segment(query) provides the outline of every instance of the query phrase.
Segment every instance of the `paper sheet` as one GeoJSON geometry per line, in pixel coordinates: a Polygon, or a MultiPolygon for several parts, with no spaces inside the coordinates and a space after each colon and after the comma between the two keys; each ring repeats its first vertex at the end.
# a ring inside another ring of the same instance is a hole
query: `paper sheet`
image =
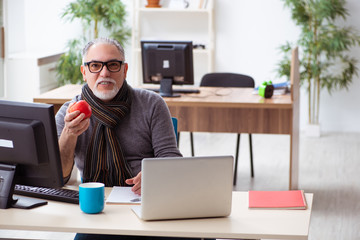
{"type": "Polygon", "coordinates": [[[107,204],[121,204],[140,205],[141,203],[141,196],[131,191],[131,187],[126,187],[114,186],[109,196],[106,201],[107,204]]]}

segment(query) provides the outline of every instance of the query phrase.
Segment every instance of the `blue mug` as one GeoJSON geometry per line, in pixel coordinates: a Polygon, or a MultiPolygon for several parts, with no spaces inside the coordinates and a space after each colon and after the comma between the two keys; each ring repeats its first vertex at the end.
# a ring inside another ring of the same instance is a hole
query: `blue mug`
{"type": "Polygon", "coordinates": [[[80,208],[84,213],[91,214],[99,213],[103,211],[104,207],[105,198],[104,189],[105,187],[103,183],[95,182],[86,182],[88,183],[83,183],[79,185],[79,202],[80,208]]]}

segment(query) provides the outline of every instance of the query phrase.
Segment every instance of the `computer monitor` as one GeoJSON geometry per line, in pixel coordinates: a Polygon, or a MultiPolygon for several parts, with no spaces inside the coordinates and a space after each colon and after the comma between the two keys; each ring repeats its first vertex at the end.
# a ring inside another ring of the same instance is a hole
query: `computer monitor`
{"type": "Polygon", "coordinates": [[[193,48],[192,41],[148,41],[142,40],[141,43],[142,61],[143,79],[143,83],[147,83],[160,84],[160,95],[166,97],[176,97],[180,95],[173,94],[173,84],[178,85],[182,85],[186,84],[190,85],[194,85],[193,60],[193,48]]]}
{"type": "MultiPolygon", "coordinates": [[[[45,187],[63,187],[63,178],[54,113],[53,105],[34,103],[17,102],[0,100],[0,208],[19,207],[26,202],[19,197],[17,201],[13,199],[13,193],[15,184],[45,187]]],[[[23,208],[31,206],[21,206],[23,208]]]]}

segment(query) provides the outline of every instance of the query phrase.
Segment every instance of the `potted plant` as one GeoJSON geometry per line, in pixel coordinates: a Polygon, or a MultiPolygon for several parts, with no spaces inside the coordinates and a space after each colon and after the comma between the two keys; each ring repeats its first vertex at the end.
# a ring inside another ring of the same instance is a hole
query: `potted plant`
{"type": "Polygon", "coordinates": [[[147,3],[146,7],[149,8],[159,8],[162,6],[159,4],[160,0],[147,0],[148,5],[147,3]]]}
{"type": "Polygon", "coordinates": [[[119,0],[75,0],[67,5],[61,17],[69,21],[73,21],[75,19],[80,19],[83,26],[83,37],[69,41],[67,46],[67,50],[59,59],[56,66],[57,80],[60,85],[71,83],[74,84],[82,83],[82,76],[80,71],[80,67],[82,63],[82,59],[81,52],[84,45],[90,40],[99,37],[99,32],[101,28],[104,28],[108,36],[117,40],[123,44],[128,40],[131,34],[130,29],[125,26],[125,15],[126,17],[125,5],[119,0]]]}
{"type": "Polygon", "coordinates": [[[308,127],[307,131],[308,135],[320,136],[319,113],[320,94],[322,89],[327,89],[329,93],[343,88],[348,89],[352,81],[354,75],[357,75],[358,70],[356,66],[357,60],[348,55],[350,48],[360,44],[360,36],[350,27],[344,27],[336,24],[341,19],[345,22],[348,13],[345,0],[319,0],[315,1],[307,0],[283,0],[287,8],[290,8],[292,18],[297,26],[301,27],[301,32],[298,40],[295,44],[287,43],[279,48],[284,54],[284,58],[279,62],[277,70],[279,77],[285,76],[289,78],[290,74],[290,56],[291,50],[295,45],[299,46],[300,58],[300,84],[306,87],[308,95],[308,127]]]}

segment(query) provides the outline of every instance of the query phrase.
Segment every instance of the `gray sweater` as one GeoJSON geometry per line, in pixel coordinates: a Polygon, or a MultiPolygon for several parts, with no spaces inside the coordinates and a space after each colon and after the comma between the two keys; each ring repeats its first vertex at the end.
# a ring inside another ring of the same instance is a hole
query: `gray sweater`
{"type": "MultiPolygon", "coordinates": [[[[164,100],[157,93],[142,89],[134,89],[129,86],[132,96],[132,102],[130,111],[119,124],[116,130],[126,161],[128,161],[134,176],[141,171],[141,162],[143,158],[156,157],[180,157],[182,156],[177,147],[174,129],[172,123],[170,113],[164,100]]],[[[82,134],[78,138],[75,153],[75,163],[80,172],[82,177],[84,166],[84,162],[88,145],[90,140],[95,122],[94,117],[90,117],[90,127],[82,134]]],[[[81,95],[77,95],[76,97],[62,106],[56,115],[57,134],[60,136],[64,126],[64,118],[67,109],[70,103],[81,99],[81,95]]]]}

